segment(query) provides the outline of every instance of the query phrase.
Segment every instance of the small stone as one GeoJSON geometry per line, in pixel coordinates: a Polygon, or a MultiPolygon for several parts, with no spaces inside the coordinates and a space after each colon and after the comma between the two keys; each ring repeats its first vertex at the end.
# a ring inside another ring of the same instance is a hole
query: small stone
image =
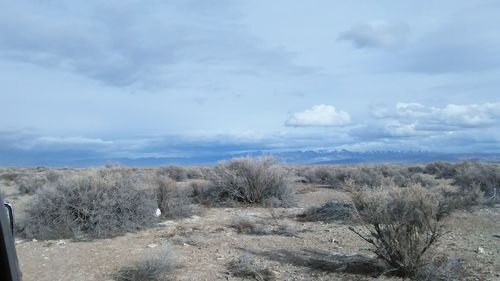
{"type": "Polygon", "coordinates": [[[17,240],[16,239],[15,244],[19,244],[25,242],[22,240],[17,240]]]}
{"type": "Polygon", "coordinates": [[[156,248],[158,245],[159,244],[153,243],[146,246],[149,248],[156,248]]]}
{"type": "Polygon", "coordinates": [[[480,247],[478,247],[476,251],[476,252],[480,254],[484,254],[485,253],[484,248],[480,247]]]}
{"type": "Polygon", "coordinates": [[[32,239],[32,242],[38,242],[38,240],[36,239],[32,239]]]}
{"type": "Polygon", "coordinates": [[[175,221],[168,220],[166,221],[161,222],[160,221],[159,226],[167,226],[175,223],[173,222],[175,221]]]}
{"type": "Polygon", "coordinates": [[[188,220],[193,221],[198,221],[200,218],[200,216],[194,215],[188,220]]]}
{"type": "Polygon", "coordinates": [[[64,245],[67,243],[63,240],[60,240],[55,244],[60,245],[64,245]]]}

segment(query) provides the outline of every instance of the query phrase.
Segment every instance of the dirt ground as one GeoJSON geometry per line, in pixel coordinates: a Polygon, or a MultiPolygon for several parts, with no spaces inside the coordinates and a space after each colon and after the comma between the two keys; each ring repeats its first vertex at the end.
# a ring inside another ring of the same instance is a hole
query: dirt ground
{"type": "MultiPolygon", "coordinates": [[[[16,246],[24,281],[36,280],[43,281],[112,280],[111,275],[123,266],[131,264],[142,257],[168,247],[175,255],[179,265],[172,277],[173,280],[245,280],[231,275],[227,267],[228,263],[236,259],[243,253],[251,253],[259,267],[270,269],[277,280],[373,280],[370,276],[335,272],[329,264],[336,253],[348,255],[355,254],[371,256],[368,245],[348,229],[348,225],[341,223],[299,222],[294,217],[309,206],[318,206],[330,200],[349,200],[344,192],[313,186],[302,185],[297,190],[298,205],[293,208],[276,208],[272,209],[256,207],[222,208],[205,208],[200,215],[184,219],[164,221],[158,227],[109,239],[96,240],[89,242],[77,242],[69,240],[29,241],[17,239],[16,246]],[[273,218],[285,221],[298,231],[295,236],[239,234],[230,224],[234,217],[242,215],[265,220],[273,218]]],[[[474,273],[469,280],[500,280],[500,204],[492,208],[478,208],[471,211],[462,211],[454,213],[446,222],[447,233],[439,243],[433,257],[438,258],[444,254],[464,259],[466,268],[474,273]]],[[[21,214],[23,205],[28,204],[29,198],[26,196],[9,198],[21,214]]],[[[395,277],[381,276],[376,280],[401,280],[395,277]]],[[[14,193],[10,186],[6,186],[8,198],[14,193]]]]}

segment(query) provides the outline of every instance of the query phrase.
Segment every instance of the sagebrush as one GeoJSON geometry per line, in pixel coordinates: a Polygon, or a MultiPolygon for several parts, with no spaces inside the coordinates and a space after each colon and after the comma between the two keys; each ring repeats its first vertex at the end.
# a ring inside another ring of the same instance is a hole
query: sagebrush
{"type": "Polygon", "coordinates": [[[145,180],[140,174],[131,173],[121,168],[106,168],[102,169],[92,169],[79,174],[61,178],[50,184],[46,185],[41,189],[37,190],[26,212],[26,219],[23,232],[27,237],[41,239],[72,238],[104,238],[154,225],[158,221],[154,215],[157,205],[152,187],[148,185],[149,181],[145,180]]]}
{"type": "Polygon", "coordinates": [[[215,167],[209,177],[212,186],[204,192],[204,196],[217,203],[237,202],[244,203],[265,203],[266,200],[272,199],[275,206],[289,204],[292,198],[290,184],[287,173],[279,166],[274,158],[253,158],[248,157],[230,160],[228,163],[221,163],[215,167]]]}
{"type": "Polygon", "coordinates": [[[358,217],[365,227],[365,231],[358,231],[351,227],[349,228],[373,246],[373,252],[390,266],[400,275],[413,278],[419,273],[425,263],[425,255],[443,234],[443,226],[440,220],[443,216],[440,209],[440,199],[437,193],[416,184],[403,188],[394,186],[371,188],[356,188],[352,183],[349,190],[358,217]]]}

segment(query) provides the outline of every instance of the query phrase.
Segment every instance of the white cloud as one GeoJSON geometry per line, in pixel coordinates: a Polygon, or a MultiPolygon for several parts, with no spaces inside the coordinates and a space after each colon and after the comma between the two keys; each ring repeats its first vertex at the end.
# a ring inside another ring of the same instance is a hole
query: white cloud
{"type": "Polygon", "coordinates": [[[353,26],[348,30],[339,35],[339,40],[351,41],[356,48],[393,48],[402,46],[408,42],[410,34],[410,29],[406,24],[400,23],[391,23],[383,21],[373,21],[375,22],[360,23],[353,26]]]}
{"type": "Polygon", "coordinates": [[[347,112],[341,111],[337,111],[334,106],[320,104],[322,105],[315,105],[310,109],[292,114],[289,118],[285,123],[286,126],[299,127],[311,127],[342,126],[350,123],[350,116],[347,112]]]}
{"type": "Polygon", "coordinates": [[[427,130],[443,130],[444,127],[451,131],[466,128],[471,128],[488,127],[500,124],[500,102],[496,103],[472,104],[459,105],[455,104],[449,104],[443,107],[437,107],[427,106],[417,103],[397,103],[394,110],[382,109],[374,109],[373,116],[377,118],[396,120],[405,123],[418,123],[417,129],[419,128],[427,130]]]}

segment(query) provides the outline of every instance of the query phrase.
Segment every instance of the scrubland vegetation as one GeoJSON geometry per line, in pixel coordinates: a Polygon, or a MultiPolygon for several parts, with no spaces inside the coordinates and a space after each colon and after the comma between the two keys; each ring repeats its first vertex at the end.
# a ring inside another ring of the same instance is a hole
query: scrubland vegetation
{"type": "MultiPolygon", "coordinates": [[[[355,239],[374,254],[348,256],[341,253],[307,261],[295,257],[295,262],[320,270],[346,273],[355,275],[404,277],[419,280],[462,280],[475,275],[462,267],[463,260],[438,251],[437,247],[442,237],[452,229],[446,228],[450,215],[459,210],[471,211],[475,208],[495,208],[495,204],[500,203],[500,165],[491,163],[466,162],[454,164],[439,162],[423,165],[361,165],[357,166],[323,165],[312,166],[284,165],[271,158],[242,158],[220,163],[213,167],[167,167],[142,169],[114,166],[86,169],[0,169],[3,184],[15,189],[6,196],[14,199],[27,196],[29,200],[24,213],[17,223],[16,230],[19,238],[43,240],[59,239],[88,240],[108,238],[155,228],[163,221],[203,216],[203,212],[214,207],[237,210],[255,207],[268,210],[266,216],[234,215],[226,226],[240,235],[261,235],[300,238],[300,234],[315,230],[299,227],[300,222],[309,222],[313,224],[338,223],[338,227],[349,229],[355,239]],[[324,204],[298,207],[303,186],[335,191],[345,195],[345,199],[329,201],[324,204]],[[434,258],[438,253],[443,257],[438,261],[434,258]]],[[[161,280],[175,276],[175,263],[171,250],[165,250],[117,270],[112,277],[116,280],[161,280]]],[[[235,277],[269,280],[279,279],[272,271],[256,262],[257,256],[249,251],[227,264],[228,273],[235,277]]]]}

